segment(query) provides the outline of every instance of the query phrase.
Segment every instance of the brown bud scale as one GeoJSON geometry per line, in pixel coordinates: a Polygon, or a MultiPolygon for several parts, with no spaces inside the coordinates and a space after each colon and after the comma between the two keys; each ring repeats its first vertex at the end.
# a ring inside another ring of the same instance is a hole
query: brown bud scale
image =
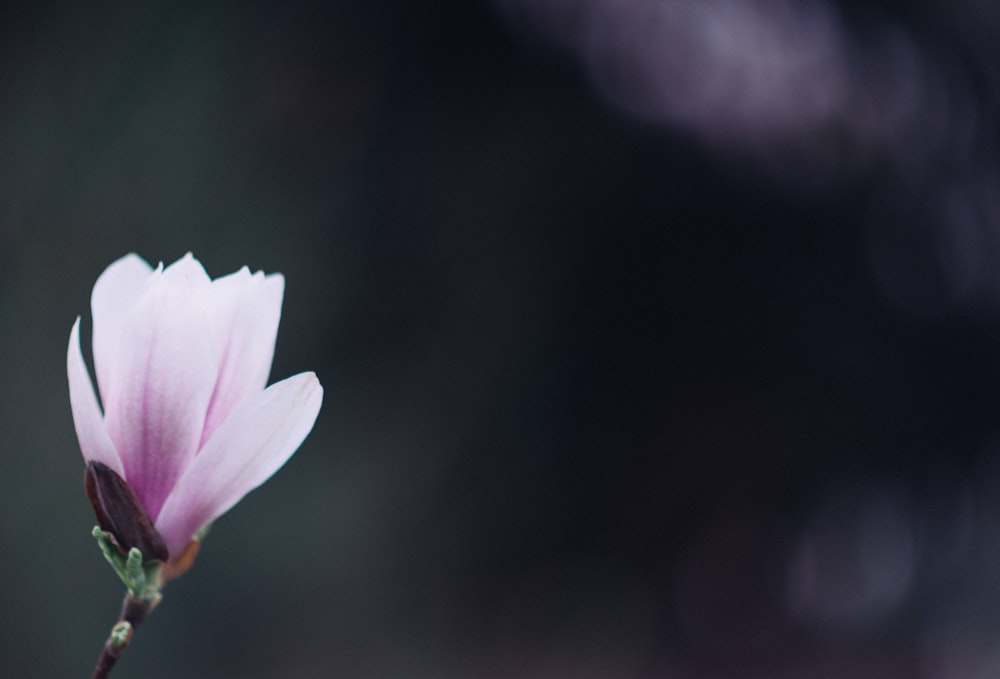
{"type": "Polygon", "coordinates": [[[167,561],[169,556],[166,546],[141,503],[126,482],[113,470],[103,463],[91,460],[87,462],[85,477],[85,491],[94,509],[98,523],[102,530],[111,534],[124,554],[134,547],[141,551],[145,561],[167,561]]]}

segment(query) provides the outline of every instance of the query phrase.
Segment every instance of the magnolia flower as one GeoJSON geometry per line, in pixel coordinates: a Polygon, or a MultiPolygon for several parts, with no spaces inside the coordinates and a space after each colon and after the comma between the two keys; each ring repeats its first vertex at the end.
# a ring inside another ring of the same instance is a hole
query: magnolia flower
{"type": "Polygon", "coordinates": [[[144,510],[173,561],[180,557],[199,529],[216,519],[279,469],[291,456],[311,430],[320,408],[323,390],[313,372],[301,373],[265,388],[272,360],[285,282],[281,274],[251,274],[246,267],[213,281],[190,253],[167,268],[153,268],[133,253],[112,263],[97,280],[91,296],[94,364],[103,412],[99,404],[80,348],[78,317],[69,338],[67,365],[72,413],[81,450],[88,465],[88,485],[92,468],[114,471],[144,510]]]}

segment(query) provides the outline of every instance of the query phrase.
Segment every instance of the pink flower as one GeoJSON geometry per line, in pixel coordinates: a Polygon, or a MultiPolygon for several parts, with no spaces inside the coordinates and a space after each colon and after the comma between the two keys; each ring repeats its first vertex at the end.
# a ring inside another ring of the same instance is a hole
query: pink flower
{"type": "Polygon", "coordinates": [[[251,274],[246,267],[213,281],[190,253],[168,267],[153,268],[133,253],[112,263],[97,280],[91,296],[94,364],[103,410],[98,403],[80,348],[78,317],[71,330],[67,359],[71,406],[78,439],[85,460],[103,463],[123,478],[147,512],[172,557],[178,557],[198,530],[218,517],[273,474],[288,460],[311,430],[320,409],[323,391],[314,372],[301,373],[265,388],[272,361],[285,282],[281,274],[251,274]]]}

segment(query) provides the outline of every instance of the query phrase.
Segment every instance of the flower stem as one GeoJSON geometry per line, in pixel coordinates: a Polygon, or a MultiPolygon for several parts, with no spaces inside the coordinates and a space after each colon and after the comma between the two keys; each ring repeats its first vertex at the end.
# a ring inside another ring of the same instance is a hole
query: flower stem
{"type": "Polygon", "coordinates": [[[103,648],[91,679],[106,679],[120,656],[130,642],[135,628],[139,626],[155,606],[159,599],[158,595],[152,598],[139,598],[128,592],[125,597],[119,619],[113,627],[103,648]]]}

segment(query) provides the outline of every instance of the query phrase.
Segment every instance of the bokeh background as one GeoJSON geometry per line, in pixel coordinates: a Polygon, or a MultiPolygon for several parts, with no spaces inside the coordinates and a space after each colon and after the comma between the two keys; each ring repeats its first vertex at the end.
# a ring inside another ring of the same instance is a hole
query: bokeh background
{"type": "Polygon", "coordinates": [[[75,316],[87,318],[91,285],[106,265],[128,251],[168,263],[192,250],[215,277],[246,265],[287,276],[286,298],[272,378],[313,369],[327,392],[312,436],[280,473],[218,522],[192,572],[175,582],[114,673],[118,677],[621,679],[974,679],[1000,676],[1000,116],[1000,8],[974,0],[524,0],[411,2],[387,1],[314,3],[37,3],[0,9],[0,671],[3,677],[88,677],[123,591],[94,545],[65,382],[65,347],[75,316]]]}

